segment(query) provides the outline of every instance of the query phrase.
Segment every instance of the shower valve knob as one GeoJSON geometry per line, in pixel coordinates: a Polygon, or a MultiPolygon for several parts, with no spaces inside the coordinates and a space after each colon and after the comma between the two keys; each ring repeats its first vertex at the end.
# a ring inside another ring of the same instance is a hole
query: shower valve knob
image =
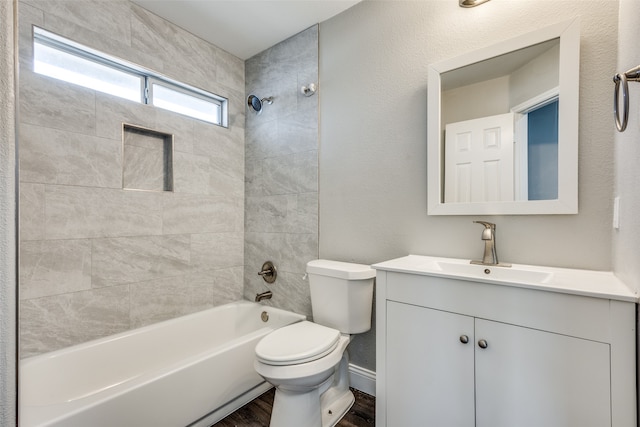
{"type": "Polygon", "coordinates": [[[264,281],[271,284],[275,282],[277,275],[277,271],[275,265],[270,261],[266,261],[262,266],[262,270],[257,274],[262,277],[264,281]]]}

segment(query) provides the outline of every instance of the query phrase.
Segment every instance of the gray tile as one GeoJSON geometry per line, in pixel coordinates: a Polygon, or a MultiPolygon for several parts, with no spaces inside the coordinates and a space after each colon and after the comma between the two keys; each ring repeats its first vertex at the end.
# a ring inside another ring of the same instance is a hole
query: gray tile
{"type": "Polygon", "coordinates": [[[122,145],[120,141],[105,139],[77,133],[24,124],[21,128],[20,172],[22,182],[39,182],[43,183],[101,187],[122,188],[122,145]]]}
{"type": "Polygon", "coordinates": [[[215,52],[216,48],[173,24],[133,4],[131,17],[132,47],[142,51],[157,52],[158,56],[164,61],[164,67],[163,72],[166,76],[174,78],[202,89],[207,90],[209,81],[215,81],[215,52]],[[159,51],[158,46],[163,46],[159,51]]]}
{"type": "MultiPolygon", "coordinates": [[[[174,139],[174,151],[189,153],[193,153],[193,133],[194,125],[200,121],[183,115],[158,108],[154,108],[156,111],[156,122],[152,129],[163,133],[172,134],[174,139]]],[[[214,125],[207,125],[214,127],[214,125]]]]}
{"type": "Polygon", "coordinates": [[[211,167],[209,158],[206,156],[200,156],[187,153],[178,152],[174,152],[174,162],[173,166],[174,184],[174,191],[178,193],[203,194],[209,194],[209,189],[211,177],[211,167]]]}
{"type": "Polygon", "coordinates": [[[20,246],[20,264],[19,271],[20,299],[29,299],[91,289],[91,245],[90,240],[63,240],[29,241],[23,242],[20,246]]]}
{"type": "MultiPolygon", "coordinates": [[[[308,279],[303,279],[304,275],[283,271],[278,273],[277,286],[267,285],[273,293],[273,297],[269,301],[273,306],[294,312],[306,315],[310,320],[312,317],[312,311],[308,279]]],[[[253,295],[245,295],[246,298],[256,297],[253,295]]]]}
{"type": "Polygon", "coordinates": [[[28,139],[24,143],[22,180],[44,181],[49,185],[21,183],[21,239],[28,244],[24,248],[22,319],[23,356],[48,351],[242,298],[244,253],[244,151],[245,101],[244,62],[127,1],[25,0],[21,2],[22,95],[21,116],[28,139]],[[28,66],[31,55],[30,26],[33,22],[80,43],[229,98],[229,129],[215,126],[171,112],[133,102],[33,74],[28,66]],[[99,143],[109,140],[118,144],[121,157],[124,123],[173,134],[176,172],[176,190],[194,194],[174,194],[119,190],[124,167],[106,155],[112,145],[99,143]],[[93,273],[91,289],[86,289],[88,265],[93,273]]]}
{"type": "Polygon", "coordinates": [[[318,163],[317,159],[318,141],[318,96],[306,97],[300,93],[301,85],[317,81],[318,57],[318,28],[315,26],[286,40],[246,61],[246,93],[255,92],[263,96],[275,96],[274,104],[266,107],[260,116],[247,114],[245,134],[246,147],[245,170],[245,190],[246,204],[244,298],[251,299],[268,288],[274,292],[273,298],[264,303],[309,315],[311,310],[308,282],[302,279],[308,261],[318,257],[318,163]],[[274,260],[279,272],[275,286],[266,285],[254,272],[266,260],[274,260]]]}
{"type": "Polygon", "coordinates": [[[317,192],[318,186],[318,174],[317,151],[308,151],[310,152],[298,153],[287,156],[274,157],[265,159],[263,163],[263,184],[264,192],[269,195],[283,194],[305,192],[317,192]]]}
{"type": "Polygon", "coordinates": [[[278,123],[276,117],[271,120],[262,120],[262,114],[258,116],[250,116],[251,120],[247,120],[248,124],[245,137],[246,151],[246,156],[252,158],[262,158],[279,154],[291,154],[290,150],[283,150],[283,146],[279,142],[278,123]]]}
{"type": "MultiPolygon", "coordinates": [[[[114,57],[156,72],[163,72],[163,62],[151,51],[141,51],[131,47],[130,36],[130,27],[128,23],[129,17],[114,17],[119,20],[118,25],[124,24],[127,29],[124,33],[115,28],[109,31],[105,31],[95,26],[87,26],[70,21],[67,16],[47,14],[45,29],[90,48],[114,57]]],[[[105,27],[111,27],[113,24],[102,18],[100,22],[105,24],[105,27]]],[[[85,4],[85,8],[90,9],[95,5],[85,4]]],[[[113,12],[116,8],[110,8],[108,12],[113,12]]],[[[99,3],[107,3],[103,1],[99,3]]]]}
{"type": "Polygon", "coordinates": [[[19,235],[20,241],[35,240],[45,239],[45,186],[41,184],[20,183],[19,194],[20,209],[19,210],[19,235]]]}
{"type": "Polygon", "coordinates": [[[129,329],[129,286],[121,286],[77,292],[20,301],[20,353],[22,358],[67,347],[94,339],[111,335],[129,329]]]}
{"type": "Polygon", "coordinates": [[[167,235],[165,236],[149,236],[96,239],[92,239],[92,287],[99,287],[119,285],[172,276],[177,276],[187,273],[190,268],[190,239],[188,235],[167,235]]]}
{"type": "Polygon", "coordinates": [[[39,27],[43,27],[44,21],[44,15],[43,11],[27,4],[23,2],[20,2],[18,15],[19,39],[18,43],[20,63],[21,69],[33,70],[33,24],[39,27]]]}
{"type": "Polygon", "coordinates": [[[200,122],[194,123],[193,144],[193,154],[204,155],[216,158],[222,158],[237,164],[242,164],[244,160],[244,134],[242,129],[238,130],[229,128],[229,129],[200,122]]]}
{"type": "Polygon", "coordinates": [[[300,233],[311,234],[318,233],[318,200],[317,193],[303,193],[295,194],[267,196],[247,197],[246,201],[245,230],[251,232],[286,233],[300,233]]]}
{"type": "MultiPolygon", "coordinates": [[[[216,81],[216,66],[214,60],[216,56],[216,49],[211,45],[206,45],[200,41],[201,47],[192,47],[193,51],[188,54],[185,50],[178,50],[181,54],[179,61],[169,59],[165,60],[164,69],[164,73],[169,77],[180,81],[195,87],[215,94],[226,98],[230,97],[222,88],[212,83],[216,81]]],[[[172,50],[170,46],[168,50],[172,50]]]]}
{"type": "Polygon", "coordinates": [[[244,91],[245,85],[245,62],[231,54],[218,48],[216,53],[217,77],[217,82],[221,84],[229,87],[238,91],[244,91]]]}
{"type": "Polygon", "coordinates": [[[233,233],[216,233],[194,234],[191,237],[191,262],[193,270],[203,271],[233,267],[239,267],[243,265],[243,257],[244,253],[242,232],[235,232],[233,233]]]}
{"type": "Polygon", "coordinates": [[[228,124],[230,129],[243,129],[245,126],[247,107],[246,103],[245,90],[236,91],[231,89],[228,91],[229,109],[229,122],[228,124]]]}
{"type": "Polygon", "coordinates": [[[22,70],[20,76],[20,122],[91,135],[95,135],[96,118],[95,113],[95,91],[55,79],[35,74],[26,70],[22,70]]]}
{"type": "Polygon", "coordinates": [[[274,284],[266,284],[262,279],[254,277],[252,270],[245,268],[245,278],[244,299],[250,300],[254,300],[256,295],[267,290],[271,290],[273,294],[272,298],[261,302],[263,304],[280,308],[305,315],[311,320],[312,312],[308,280],[303,279],[303,274],[291,273],[284,271],[278,273],[278,278],[274,284]]]}
{"type": "Polygon", "coordinates": [[[292,214],[292,223],[290,227],[290,230],[295,233],[312,234],[319,234],[319,209],[318,192],[313,192],[311,193],[301,193],[297,195],[297,199],[292,214]]]}
{"type": "Polygon", "coordinates": [[[167,177],[167,172],[165,168],[165,151],[162,149],[154,149],[144,148],[134,145],[124,144],[123,172],[123,188],[130,189],[156,191],[160,192],[165,190],[165,185],[167,177]]]}
{"type": "Polygon", "coordinates": [[[210,275],[213,281],[213,305],[216,306],[236,301],[239,301],[243,299],[243,267],[233,267],[212,271],[210,275]]]}
{"type": "Polygon", "coordinates": [[[289,210],[290,199],[295,199],[296,195],[277,195],[273,196],[248,196],[246,199],[245,230],[251,232],[281,233],[287,231],[289,223],[289,210]]]}
{"type": "Polygon", "coordinates": [[[45,192],[46,214],[45,212],[46,235],[48,239],[106,237],[148,235],[162,234],[162,204],[161,193],[78,187],[56,186],[47,186],[45,192]]]}
{"type": "Polygon", "coordinates": [[[267,233],[255,232],[247,232],[245,243],[245,266],[252,266],[251,268],[260,268],[263,262],[267,260],[273,261],[279,271],[285,271],[304,275],[306,271],[306,263],[311,260],[318,258],[318,234],[267,233]]]}
{"type": "Polygon", "coordinates": [[[123,133],[124,156],[123,163],[123,188],[156,191],[173,191],[173,137],[169,134],[128,126],[124,126],[123,133]]]}
{"type": "Polygon", "coordinates": [[[47,18],[47,25],[57,17],[61,17],[68,23],[90,30],[101,37],[91,37],[92,39],[101,38],[112,38],[125,45],[130,45],[131,33],[129,22],[129,2],[122,0],[112,0],[108,1],[98,0],[85,0],[81,1],[73,0],[27,0],[31,5],[45,11],[47,18]]]}
{"type": "Polygon", "coordinates": [[[137,126],[145,128],[154,129],[156,124],[157,109],[151,106],[142,104],[117,97],[101,93],[96,93],[96,134],[101,137],[117,140],[123,140],[123,123],[137,126]]]}
{"type": "Polygon", "coordinates": [[[210,160],[210,167],[208,187],[208,194],[216,196],[222,196],[243,198],[244,194],[244,178],[243,163],[236,163],[220,158],[214,158],[210,160]]]}
{"type": "Polygon", "coordinates": [[[212,307],[212,288],[207,286],[201,286],[197,283],[192,284],[186,283],[184,276],[171,278],[151,280],[131,285],[131,325],[135,328],[196,312],[212,307]]]}
{"type": "MultiPolygon", "coordinates": [[[[318,149],[318,115],[317,104],[315,108],[302,109],[293,114],[282,117],[278,120],[278,142],[277,146],[273,148],[271,155],[275,155],[306,152],[318,149]]],[[[311,98],[304,98],[307,100],[311,98]]]]}
{"type": "Polygon", "coordinates": [[[217,197],[174,193],[164,195],[163,228],[165,234],[225,232],[243,231],[243,200],[238,198],[217,197]]]}
{"type": "Polygon", "coordinates": [[[245,197],[254,196],[265,196],[264,182],[263,163],[262,159],[252,158],[247,158],[245,165],[245,197]]]}

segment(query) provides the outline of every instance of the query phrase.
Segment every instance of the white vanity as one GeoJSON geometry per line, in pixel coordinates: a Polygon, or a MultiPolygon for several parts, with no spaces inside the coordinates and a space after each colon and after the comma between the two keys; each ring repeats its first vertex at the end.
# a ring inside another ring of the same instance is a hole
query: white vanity
{"type": "Polygon", "coordinates": [[[376,298],[377,334],[376,425],[392,427],[572,427],[636,426],[636,405],[635,314],[637,297],[611,273],[518,265],[506,268],[469,264],[469,260],[461,260],[411,255],[374,265],[377,272],[376,298]]]}

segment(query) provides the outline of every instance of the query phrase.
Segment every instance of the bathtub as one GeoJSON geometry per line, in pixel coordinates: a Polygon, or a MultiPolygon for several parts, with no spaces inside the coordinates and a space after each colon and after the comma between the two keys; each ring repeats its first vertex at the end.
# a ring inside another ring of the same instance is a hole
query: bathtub
{"type": "Polygon", "coordinates": [[[264,336],[276,328],[302,320],[304,316],[246,301],[233,303],[45,354],[25,359],[20,362],[20,426],[109,427],[209,426],[269,389],[270,385],[255,373],[253,366],[255,345],[264,336]],[[267,312],[268,320],[263,323],[262,312],[267,312]]]}

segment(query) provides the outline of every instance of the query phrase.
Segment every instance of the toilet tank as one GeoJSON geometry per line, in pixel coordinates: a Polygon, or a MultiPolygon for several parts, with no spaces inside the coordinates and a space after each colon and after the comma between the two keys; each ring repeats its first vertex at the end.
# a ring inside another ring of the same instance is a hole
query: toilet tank
{"type": "Polygon", "coordinates": [[[314,260],[307,263],[307,271],[309,282],[312,306],[313,322],[336,329],[343,333],[354,334],[368,331],[371,327],[371,318],[373,298],[373,285],[376,271],[367,265],[325,260],[314,260]]]}

